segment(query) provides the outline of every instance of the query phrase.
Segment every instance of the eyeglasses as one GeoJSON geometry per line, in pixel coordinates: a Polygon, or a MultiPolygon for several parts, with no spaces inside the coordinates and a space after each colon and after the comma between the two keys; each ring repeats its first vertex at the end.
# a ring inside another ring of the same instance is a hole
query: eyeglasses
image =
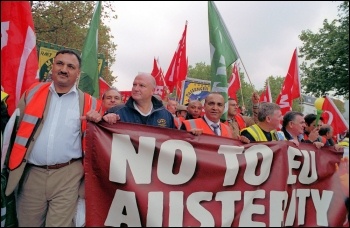
{"type": "Polygon", "coordinates": [[[239,105],[237,104],[230,104],[230,106],[239,107],[239,105]]]}

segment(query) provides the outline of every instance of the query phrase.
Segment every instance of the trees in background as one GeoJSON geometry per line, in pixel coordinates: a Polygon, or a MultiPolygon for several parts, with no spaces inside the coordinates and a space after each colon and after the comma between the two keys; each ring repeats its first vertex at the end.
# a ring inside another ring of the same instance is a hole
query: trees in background
{"type": "MultiPolygon", "coordinates": [[[[36,35],[37,39],[45,42],[52,43],[74,49],[82,50],[94,9],[95,5],[95,1],[32,1],[32,12],[36,35]]],[[[102,53],[104,55],[107,65],[103,70],[102,75],[105,81],[111,84],[114,82],[117,77],[113,76],[110,67],[115,61],[115,54],[117,46],[112,40],[113,36],[111,33],[109,26],[106,25],[106,22],[112,20],[116,20],[117,17],[110,1],[103,1],[102,3],[101,22],[98,35],[98,53],[102,53]]]]}
{"type": "Polygon", "coordinates": [[[334,95],[344,96],[346,100],[349,99],[349,1],[344,1],[338,6],[339,16],[341,18],[333,20],[330,24],[326,18],[323,23],[323,28],[320,29],[318,33],[313,33],[309,30],[303,31],[299,37],[302,42],[303,40],[303,45],[299,50],[299,57],[304,57],[306,61],[305,61],[299,66],[302,72],[301,77],[302,77],[301,84],[305,93],[310,93],[315,96],[319,97],[327,93],[334,92],[334,95]]]}

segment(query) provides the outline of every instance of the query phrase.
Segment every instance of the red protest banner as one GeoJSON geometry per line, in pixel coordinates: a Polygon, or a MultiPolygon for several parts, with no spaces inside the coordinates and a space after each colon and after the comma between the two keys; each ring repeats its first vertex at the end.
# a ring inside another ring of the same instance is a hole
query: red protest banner
{"type": "Polygon", "coordinates": [[[176,226],[180,227],[193,226],[342,226],[347,216],[344,195],[335,166],[343,155],[327,147],[319,150],[311,144],[301,144],[298,149],[292,142],[280,141],[261,143],[243,144],[236,140],[208,135],[195,136],[183,131],[119,122],[113,125],[89,123],[87,133],[87,148],[85,160],[86,206],[86,226],[176,226]]]}

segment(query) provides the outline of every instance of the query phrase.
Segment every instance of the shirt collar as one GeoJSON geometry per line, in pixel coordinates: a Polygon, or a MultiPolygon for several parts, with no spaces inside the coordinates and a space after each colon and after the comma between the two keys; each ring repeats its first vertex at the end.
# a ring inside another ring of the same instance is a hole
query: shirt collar
{"type": "MultiPolygon", "coordinates": [[[[72,85],[72,88],[65,94],[73,93],[78,94],[78,92],[76,84],[75,83],[73,87],[72,85]]],[[[51,92],[56,93],[57,95],[57,93],[54,86],[54,82],[52,82],[49,88],[51,92]]]]}
{"type": "MultiPolygon", "coordinates": [[[[204,118],[208,125],[211,126],[214,122],[208,119],[204,113],[203,119],[204,118]]],[[[214,124],[218,124],[220,127],[220,121],[216,123],[214,124]]]]}

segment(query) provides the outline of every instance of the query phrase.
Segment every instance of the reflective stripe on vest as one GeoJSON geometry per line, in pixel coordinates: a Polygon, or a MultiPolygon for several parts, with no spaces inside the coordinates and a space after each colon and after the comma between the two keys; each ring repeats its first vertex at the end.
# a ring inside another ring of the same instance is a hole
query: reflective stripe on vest
{"type": "Polygon", "coordinates": [[[180,129],[182,122],[180,119],[181,118],[175,117],[174,118],[174,123],[177,129],[180,129]]]}
{"type": "MultiPolygon", "coordinates": [[[[198,119],[190,119],[183,122],[185,124],[187,131],[191,131],[190,130],[195,128],[199,128],[203,129],[203,133],[214,135],[214,133],[212,130],[205,121],[201,118],[196,118],[198,119]]],[[[227,124],[220,123],[221,132],[221,136],[226,137],[232,138],[232,132],[229,126],[225,125],[227,124]]]]}
{"type": "MultiPolygon", "coordinates": [[[[29,145],[28,141],[32,136],[34,134],[34,130],[36,126],[40,121],[43,115],[45,109],[46,103],[47,98],[49,93],[49,88],[51,83],[39,83],[35,84],[28,89],[25,95],[26,107],[25,105],[23,118],[20,124],[17,132],[15,141],[10,155],[9,162],[9,169],[14,170],[20,166],[26,154],[28,145],[29,145]]],[[[84,94],[84,100],[88,101],[84,103],[84,116],[88,110],[92,110],[92,108],[96,108],[100,103],[94,98],[87,94],[84,94]]],[[[82,130],[86,131],[86,121],[82,122],[82,130]],[[85,122],[85,126],[83,123],[85,122]]]]}
{"type": "MultiPolygon", "coordinates": [[[[267,139],[265,135],[261,129],[257,124],[255,124],[251,126],[241,130],[247,130],[255,140],[256,141],[267,141],[267,139]]],[[[274,135],[274,131],[271,131],[272,140],[276,140],[275,136],[274,135]]]]}
{"type": "Polygon", "coordinates": [[[20,166],[25,156],[27,149],[28,145],[28,141],[32,135],[37,124],[43,115],[46,102],[48,96],[50,83],[38,83],[29,88],[25,95],[26,107],[25,105],[23,118],[19,126],[9,160],[9,169],[13,170],[20,166]]]}

